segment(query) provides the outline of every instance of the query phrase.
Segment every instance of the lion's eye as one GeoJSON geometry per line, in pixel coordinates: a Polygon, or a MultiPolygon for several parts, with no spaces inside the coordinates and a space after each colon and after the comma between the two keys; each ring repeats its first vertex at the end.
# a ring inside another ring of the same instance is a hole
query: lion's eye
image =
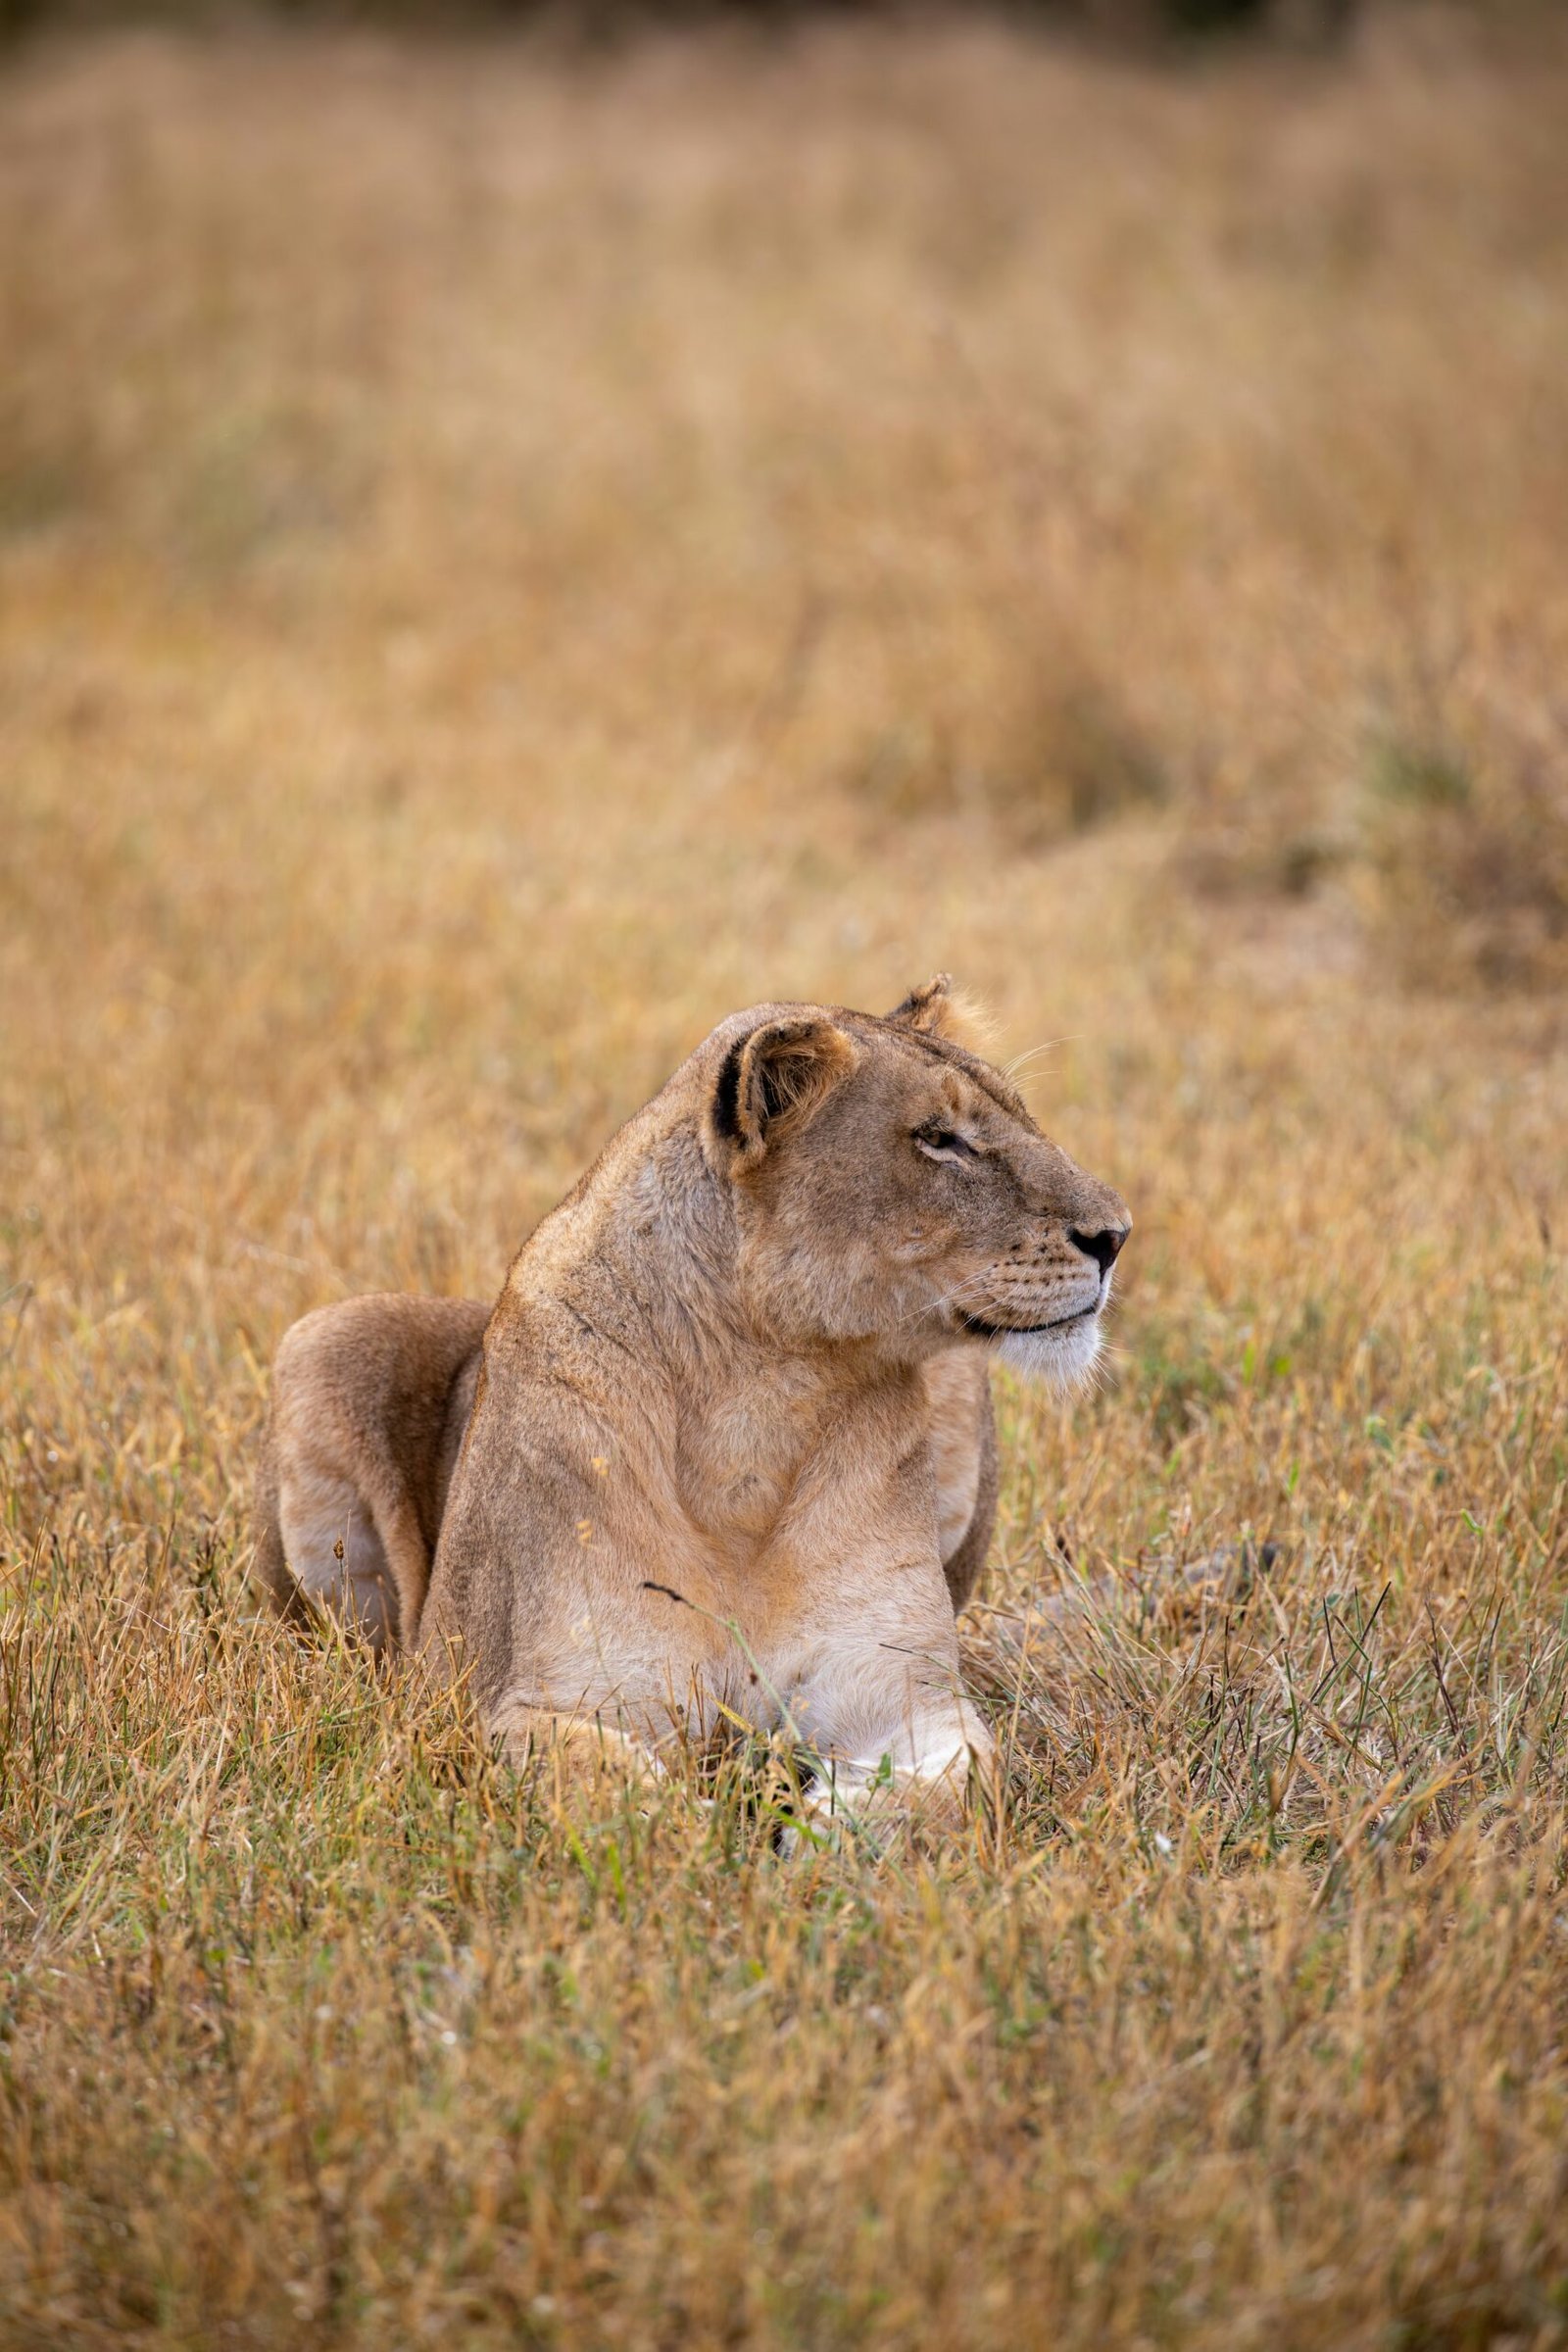
{"type": "Polygon", "coordinates": [[[913,1131],[913,1140],[920,1151],[933,1159],[957,1163],[977,1159],[980,1155],[965,1137],[954,1130],[934,1124],[913,1131]]]}

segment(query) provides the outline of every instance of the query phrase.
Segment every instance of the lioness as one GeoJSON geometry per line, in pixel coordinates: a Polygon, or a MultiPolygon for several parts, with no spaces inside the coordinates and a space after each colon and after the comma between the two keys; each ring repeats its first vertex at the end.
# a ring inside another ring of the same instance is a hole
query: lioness
{"type": "MultiPolygon", "coordinates": [[[[288,1329],[274,1357],[271,1409],[257,1481],[255,1565],[281,1612],[298,1620],[317,1604],[339,1614],[376,1649],[414,1643],[448,1493],[473,1401],[490,1303],[467,1299],[372,1293],[314,1310],[288,1329]]],[[[923,1365],[941,1555],[956,1614],[971,1595],[989,1549],[1000,1484],[995,1426],[984,1357],[971,1348],[932,1357],[923,1365]]]]}
{"type": "Polygon", "coordinates": [[[284,1338],[260,1486],[258,1560],[277,1599],[296,1607],[302,1591],[348,1607],[379,1641],[400,1633],[431,1665],[465,1660],[487,1727],[518,1750],[542,1734],[596,1725],[655,1752],[675,1727],[705,1735],[723,1720],[783,1727],[828,1761],[840,1797],[876,1788],[952,1803],[992,1741],[959,1687],[955,1616],[982,1565],[996,1495],[986,1351],[1064,1385],[1088,1372],[1129,1216],[1122,1200],[1045,1139],[1007,1080],[957,1042],[944,975],[886,1015],[772,1004],[731,1016],[705,1041],[520,1249],[493,1314],[468,1301],[364,1299],[309,1317],[284,1338]]]}

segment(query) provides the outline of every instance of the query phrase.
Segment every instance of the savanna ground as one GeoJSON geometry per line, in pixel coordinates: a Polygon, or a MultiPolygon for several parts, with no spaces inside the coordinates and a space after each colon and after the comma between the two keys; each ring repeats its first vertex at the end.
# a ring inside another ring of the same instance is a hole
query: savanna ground
{"type": "Polygon", "coordinates": [[[0,2338],[8,2345],[1542,2346],[1568,2336],[1567,1452],[1564,1364],[1568,1038],[1568,50],[1562,36],[1375,14],[1342,56],[1136,67],[974,23],[816,30],[769,48],[693,36],[597,58],[518,45],[147,37],[24,51],[0,79],[0,1486],[4,1508],[0,2338]],[[274,1341],[299,1311],[365,1287],[492,1290],[527,1226],[719,1015],[765,995],[884,1004],[942,965],[986,999],[1050,1130],[1135,1205],[1108,1379],[1070,1408],[1003,1391],[1007,1484],[987,1596],[1014,1610],[1091,1580],[1088,1617],[1019,1661],[981,1607],[965,1638],[1010,1756],[1008,1815],[935,1853],[777,1855],[762,1766],[647,1795],[509,1775],[454,1718],[270,1622],[245,1579],[247,1487],[274,1341]],[[1268,1540],[1275,1564],[1188,1586],[1180,1565],[1268,1540]]]}

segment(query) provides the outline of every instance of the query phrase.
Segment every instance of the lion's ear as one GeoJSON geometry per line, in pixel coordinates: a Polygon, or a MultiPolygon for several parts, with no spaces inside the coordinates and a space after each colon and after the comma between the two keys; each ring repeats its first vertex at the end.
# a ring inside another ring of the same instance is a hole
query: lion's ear
{"type": "Polygon", "coordinates": [[[995,1024],[982,1003],[954,988],[949,974],[940,973],[925,985],[910,992],[887,1017],[889,1022],[943,1039],[979,1055],[987,1054],[995,1035],[995,1024]]]}
{"type": "Polygon", "coordinates": [[[709,1123],[712,1140],[729,1164],[752,1165],[760,1161],[771,1146],[803,1130],[858,1058],[857,1047],[846,1033],[824,1018],[808,1015],[770,1020],[734,1043],[721,1065],[710,1106],[709,1123]]]}
{"type": "Polygon", "coordinates": [[[936,975],[922,987],[914,989],[886,1016],[888,1020],[920,1032],[948,1036],[955,1014],[955,1003],[950,975],[944,972],[936,975]]]}

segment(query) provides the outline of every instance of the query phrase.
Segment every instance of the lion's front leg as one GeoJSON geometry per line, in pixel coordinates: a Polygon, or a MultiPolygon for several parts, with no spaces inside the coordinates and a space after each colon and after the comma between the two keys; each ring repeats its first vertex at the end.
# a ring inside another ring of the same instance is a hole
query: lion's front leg
{"type": "Polygon", "coordinates": [[[531,1764],[557,1769],[560,1782],[582,1781],[603,1773],[651,1788],[667,1780],[668,1770],[651,1740],[606,1713],[567,1713],[505,1699],[491,1714],[488,1727],[492,1738],[499,1741],[509,1764],[518,1768],[531,1764]]]}
{"type": "Polygon", "coordinates": [[[924,1737],[893,1734],[857,1744],[856,1752],[842,1753],[842,1743],[831,1743],[803,1791],[810,1824],[833,1827],[849,1823],[873,1831],[896,1824],[945,1829],[959,1827],[976,1798],[991,1794],[996,1769],[995,1745],[987,1728],[968,1711],[926,1726],[924,1737]]]}
{"type": "Polygon", "coordinates": [[[816,1631],[794,1678],[789,1726],[819,1760],[805,1794],[813,1820],[830,1823],[848,1818],[870,1826],[893,1817],[946,1827],[960,1822],[975,1791],[995,1778],[995,1747],[990,1732],[962,1690],[953,1613],[939,1558],[886,1564],[881,1574],[844,1578],[836,1594],[838,1622],[816,1631]]]}

